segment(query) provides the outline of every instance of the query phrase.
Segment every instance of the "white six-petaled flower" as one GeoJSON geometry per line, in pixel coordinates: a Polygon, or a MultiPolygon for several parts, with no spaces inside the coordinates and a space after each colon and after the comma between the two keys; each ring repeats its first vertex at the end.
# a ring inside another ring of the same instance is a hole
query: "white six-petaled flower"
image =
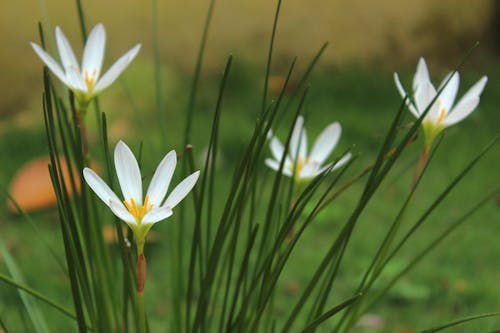
{"type": "MultiPolygon", "coordinates": [[[[446,127],[456,124],[473,112],[479,103],[481,94],[487,82],[487,77],[483,76],[478,82],[474,84],[462,98],[454,105],[455,100],[459,86],[459,72],[450,73],[445,77],[438,89],[444,88],[436,99],[437,91],[431,82],[427,66],[424,59],[420,58],[413,81],[413,101],[407,100],[408,108],[415,117],[419,118],[429,106],[435,97],[436,98],[422,122],[426,139],[426,144],[431,145],[435,137],[446,127]]],[[[394,78],[397,89],[403,98],[407,95],[400,81],[397,73],[394,73],[394,78]]]]}
{"type": "Polygon", "coordinates": [[[124,199],[123,202],[98,175],[91,168],[85,168],[82,173],[88,185],[111,210],[116,216],[128,224],[134,232],[137,241],[143,241],[145,235],[153,224],[167,218],[173,214],[172,210],[191,190],[197,181],[200,172],[197,171],[187,177],[173,189],[165,201],[164,200],[176,166],[177,160],[175,150],[170,151],[162,160],[158,166],[149,185],[146,195],[143,201],[142,181],[138,163],[129,147],[123,141],[119,141],[115,147],[114,156],[115,168],[124,199]]]}
{"type": "MultiPolygon", "coordinates": [[[[338,122],[332,123],[326,127],[316,140],[309,155],[306,130],[303,126],[304,120],[302,116],[299,116],[295,123],[290,141],[290,145],[287,156],[285,158],[282,174],[293,178],[298,181],[311,179],[332,166],[332,163],[322,166],[337,144],[341,134],[341,127],[338,122]]],[[[285,149],[281,142],[273,135],[270,140],[270,147],[273,157],[265,160],[266,165],[278,172],[285,149]]],[[[339,168],[347,162],[352,155],[348,152],[333,165],[332,170],[339,168]]]]}
{"type": "Polygon", "coordinates": [[[78,102],[84,107],[93,97],[113,83],[136,56],[141,46],[140,43],[136,45],[122,56],[112,65],[108,71],[101,76],[101,72],[104,56],[106,40],[106,33],[103,25],[100,23],[93,28],[88,36],[83,52],[81,68],[77,60],[70,44],[60,28],[56,26],[55,33],[56,41],[61,65],[37,44],[32,42],[31,45],[36,53],[53,73],[66,85],[73,91],[78,102]]]}

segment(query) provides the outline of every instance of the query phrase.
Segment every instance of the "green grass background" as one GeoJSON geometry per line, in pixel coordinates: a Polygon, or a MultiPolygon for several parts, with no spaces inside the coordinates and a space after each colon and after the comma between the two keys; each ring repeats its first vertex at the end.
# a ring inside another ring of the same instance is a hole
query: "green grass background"
{"type": "MultiPolygon", "coordinates": [[[[283,13],[283,28],[279,30],[277,51],[272,75],[283,75],[293,54],[300,55],[298,69],[303,69],[309,58],[325,39],[333,42],[324,59],[310,79],[311,93],[305,108],[309,136],[313,139],[329,122],[340,121],[344,131],[336,153],[353,146],[360,157],[349,173],[353,175],[371,162],[401,101],[392,81],[392,71],[399,70],[408,87],[419,55],[428,54],[431,73],[436,82],[455,66],[482,30],[477,23],[487,17],[489,7],[463,6],[455,17],[440,16],[448,1],[429,11],[386,0],[377,13],[392,19],[379,23],[367,14],[359,1],[350,6],[326,7],[325,2],[315,2],[311,14],[302,16],[301,1],[290,1],[283,13]],[[443,34],[460,35],[464,30],[470,33],[461,39],[437,43],[443,34]],[[316,31],[309,24],[311,19],[319,25],[316,31]],[[372,22],[368,29],[359,22],[372,22]]],[[[144,40],[144,49],[120,81],[102,95],[101,104],[109,119],[110,143],[124,138],[136,152],[143,141],[145,174],[150,174],[165,152],[173,148],[180,152],[190,78],[205,8],[194,3],[181,7],[175,2],[162,6],[161,59],[167,121],[167,139],[162,139],[155,101],[151,41],[144,37],[150,35],[150,6],[137,11],[132,1],[123,1],[120,17],[111,13],[116,9],[111,3],[100,6],[90,2],[88,14],[94,21],[113,22],[108,30],[111,54],[107,62],[137,40],[144,40]]],[[[393,288],[387,297],[369,312],[385,318],[385,327],[379,332],[414,332],[459,317],[500,309],[499,220],[499,197],[475,215],[393,288]]],[[[208,138],[224,58],[230,51],[236,55],[224,103],[221,134],[220,175],[232,171],[243,146],[249,139],[261,101],[263,64],[273,7],[261,1],[235,8],[222,0],[209,46],[196,107],[193,143],[195,154],[201,160],[208,138]],[[230,15],[246,11],[250,18],[230,15]]],[[[35,23],[40,17],[30,1],[1,2],[2,29],[11,28],[16,22],[16,14],[26,14],[14,34],[2,34],[3,42],[1,88],[4,93],[0,115],[0,184],[7,186],[16,172],[25,162],[48,153],[41,114],[41,64],[30,51],[27,40],[37,40],[35,23]]],[[[478,151],[499,132],[500,66],[487,44],[475,52],[462,71],[460,95],[485,73],[490,77],[479,107],[469,118],[448,130],[405,220],[411,224],[478,151]]],[[[55,209],[32,213],[39,230],[35,231],[19,216],[7,212],[4,198],[0,203],[0,236],[21,266],[28,284],[70,308],[68,280],[41,242],[42,238],[48,240],[62,256],[63,249],[55,209]]],[[[363,215],[349,247],[333,302],[350,297],[410,186],[415,160],[422,143],[422,136],[409,148],[363,215]]],[[[355,204],[361,189],[361,182],[340,197],[337,203],[321,214],[298,247],[279,286],[276,312],[287,314],[289,305],[302,287],[355,204]]],[[[498,188],[500,155],[496,146],[457,188],[408,244],[387,271],[390,276],[436,235],[486,194],[498,188]]],[[[175,217],[154,227],[158,240],[146,248],[149,261],[147,306],[153,331],[161,331],[172,312],[168,302],[168,244],[171,239],[170,227],[175,217]]],[[[13,332],[30,331],[16,291],[0,282],[0,317],[13,332]]],[[[72,40],[77,38],[76,16],[71,6],[57,9],[57,2],[47,1],[52,22],[62,25],[72,40]]],[[[500,329],[500,319],[491,318],[458,328],[453,332],[487,332],[500,329]]],[[[75,326],[51,309],[41,304],[54,331],[68,331],[75,326]]],[[[91,144],[99,140],[92,112],[88,118],[91,144]]],[[[228,185],[221,178],[219,193],[224,194],[228,185]]],[[[7,271],[0,257],[0,271],[7,271]]],[[[285,131],[283,127],[277,132],[283,139],[285,131]]],[[[221,206],[222,195],[215,198],[221,206]]],[[[262,177],[272,176],[269,170],[262,177]]]]}
{"type": "MultiPolygon", "coordinates": [[[[500,303],[498,252],[500,228],[497,202],[490,202],[449,238],[412,272],[398,283],[385,299],[369,312],[383,317],[387,324],[380,332],[412,332],[465,315],[498,310],[500,303]]],[[[328,122],[341,121],[343,134],[336,152],[340,152],[352,145],[360,157],[350,172],[352,176],[373,160],[386,130],[400,103],[400,99],[393,85],[391,72],[387,68],[319,66],[311,79],[311,93],[305,108],[309,136],[313,139],[328,122]]],[[[144,144],[143,158],[145,174],[151,173],[168,146],[181,151],[186,92],[189,80],[181,74],[165,69],[163,73],[167,91],[167,143],[161,140],[153,93],[142,85],[141,75],[152,70],[149,64],[138,61],[119,84],[112,88],[101,98],[102,108],[109,116],[111,143],[122,137],[137,151],[141,140],[144,144]],[[126,96],[128,90],[133,92],[133,104],[126,96]]],[[[499,116],[496,110],[500,74],[491,66],[488,71],[490,78],[479,107],[467,120],[449,129],[405,219],[408,225],[413,222],[466,164],[497,132],[499,116]]],[[[343,265],[340,282],[332,301],[350,296],[394,216],[410,184],[416,157],[422,144],[421,135],[382,186],[376,198],[364,213],[354,235],[343,265]]],[[[24,271],[28,284],[70,307],[68,281],[42,244],[40,238],[48,239],[63,256],[56,211],[50,210],[33,214],[40,232],[36,232],[18,216],[8,213],[2,204],[0,223],[4,240],[24,271]]],[[[355,204],[362,186],[360,182],[341,197],[335,204],[320,215],[297,249],[279,287],[275,311],[287,314],[290,302],[307,280],[317,263],[355,204]]],[[[219,170],[221,174],[231,172],[242,146],[248,141],[260,103],[261,81],[255,74],[260,68],[238,62],[231,76],[221,124],[221,150],[219,170]]],[[[433,215],[385,272],[392,275],[450,223],[461,215],[484,195],[498,187],[498,149],[494,148],[458,187],[433,215]]],[[[174,217],[154,227],[159,240],[147,246],[149,262],[147,304],[152,326],[160,331],[169,315],[167,277],[169,273],[167,258],[170,224],[176,222],[174,217]]],[[[1,135],[0,150],[7,158],[3,160],[0,183],[7,184],[18,168],[33,157],[47,153],[42,124],[19,125],[19,120],[14,119],[1,135]]],[[[201,95],[197,103],[193,143],[195,152],[200,159],[208,138],[210,122],[214,107],[218,74],[204,76],[200,88],[201,95]]],[[[0,314],[8,326],[16,328],[24,319],[15,290],[0,283],[0,314]]],[[[455,330],[456,332],[487,331],[500,326],[500,319],[489,319],[455,330]]],[[[482,71],[466,68],[462,80],[461,93],[481,76],[482,71]]],[[[47,313],[54,328],[63,328],[70,323],[48,308],[47,313]]],[[[220,205],[227,186],[221,176],[216,199],[220,205]]],[[[91,138],[97,139],[96,130],[91,123],[91,138]]],[[[404,82],[410,82],[412,73],[403,74],[404,82]]],[[[270,177],[270,172],[264,172],[262,177],[270,177]]]]}

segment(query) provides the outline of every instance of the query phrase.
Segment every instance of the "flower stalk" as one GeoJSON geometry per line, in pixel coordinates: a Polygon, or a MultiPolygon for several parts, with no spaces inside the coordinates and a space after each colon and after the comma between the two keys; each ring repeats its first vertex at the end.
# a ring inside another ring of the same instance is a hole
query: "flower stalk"
{"type": "Polygon", "coordinates": [[[135,269],[136,273],[137,287],[138,307],[139,325],[139,333],[147,333],[146,319],[146,315],[144,299],[144,291],[146,276],[147,265],[145,256],[143,252],[143,244],[139,247],[138,245],[138,255],[135,269]]]}

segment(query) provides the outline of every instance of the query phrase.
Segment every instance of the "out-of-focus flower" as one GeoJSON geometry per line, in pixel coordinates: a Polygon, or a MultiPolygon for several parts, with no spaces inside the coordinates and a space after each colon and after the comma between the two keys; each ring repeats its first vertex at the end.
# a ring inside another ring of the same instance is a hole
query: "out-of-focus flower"
{"type": "MultiPolygon", "coordinates": [[[[487,77],[483,76],[477,83],[473,85],[463,97],[454,105],[455,100],[459,86],[459,72],[449,73],[444,79],[438,89],[439,90],[444,86],[439,96],[436,98],[437,93],[436,89],[431,82],[428,70],[424,59],[420,58],[413,81],[413,101],[407,99],[408,108],[415,117],[419,118],[429,106],[435,97],[436,99],[422,122],[425,135],[426,147],[429,148],[436,137],[443,129],[459,122],[473,112],[479,103],[481,94],[487,82],[487,77]]],[[[394,79],[397,88],[403,99],[407,94],[400,81],[397,73],[394,73],[394,79]]]]}
{"type": "MultiPolygon", "coordinates": [[[[331,163],[323,166],[323,164],[336,146],[341,135],[341,128],[340,124],[336,122],[331,124],[326,127],[316,140],[309,154],[308,152],[306,131],[303,126],[304,120],[302,116],[298,116],[293,130],[287,157],[286,155],[283,170],[284,175],[294,178],[295,181],[307,180],[316,176],[333,165],[331,163]]],[[[278,172],[285,149],[281,142],[273,135],[270,142],[270,147],[273,157],[265,160],[266,165],[278,172]]],[[[347,152],[332,168],[332,170],[339,168],[347,162],[350,158],[351,154],[347,152]]]]}
{"type": "Polygon", "coordinates": [[[156,170],[150,183],[144,201],[142,190],[142,181],[138,163],[129,147],[123,141],[119,141],[115,148],[114,157],[116,172],[124,199],[123,202],[97,174],[91,168],[85,168],[83,172],[84,178],[90,187],[105,204],[109,206],[111,210],[115,215],[128,224],[133,231],[138,246],[143,246],[145,236],[153,224],[167,218],[173,214],[172,209],[191,191],[199,176],[199,171],[194,172],[175,187],[163,203],[165,197],[176,166],[176,154],[174,150],[170,151],[162,160],[156,170]]]}
{"type": "Polygon", "coordinates": [[[106,73],[101,76],[101,72],[104,56],[106,40],[106,33],[103,25],[99,23],[92,30],[89,35],[83,51],[82,63],[81,68],[68,41],[61,29],[57,26],[55,30],[56,39],[61,65],[37,44],[32,42],[31,45],[36,53],[53,73],[66,85],[74,92],[77,101],[82,108],[86,108],[90,100],[103,90],[113,83],[135,57],[142,45],[138,44],[128,51],[115,62],[106,73]]]}

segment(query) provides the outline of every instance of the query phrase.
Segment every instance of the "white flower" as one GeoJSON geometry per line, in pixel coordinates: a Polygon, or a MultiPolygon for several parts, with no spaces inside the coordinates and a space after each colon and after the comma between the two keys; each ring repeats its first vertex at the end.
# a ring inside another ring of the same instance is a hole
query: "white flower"
{"type": "Polygon", "coordinates": [[[167,218],[173,214],[172,209],[191,191],[199,176],[198,170],[186,178],[173,189],[167,199],[163,202],[165,197],[177,163],[175,150],[170,151],[162,160],[158,166],[149,185],[145,198],[143,199],[141,175],[137,161],[129,147],[123,141],[119,141],[115,147],[114,156],[116,172],[124,199],[123,202],[97,174],[88,167],[83,170],[84,177],[88,185],[111,210],[114,214],[129,225],[134,232],[136,239],[141,239],[153,224],[167,218]]]}
{"type": "MultiPolygon", "coordinates": [[[[430,145],[438,133],[446,127],[456,124],[473,112],[479,103],[481,94],[487,82],[487,77],[483,76],[477,83],[473,85],[465,95],[454,105],[455,100],[459,86],[459,73],[455,72],[447,75],[442,82],[438,90],[442,88],[445,83],[447,83],[426,115],[422,122],[427,142],[430,145]]],[[[415,117],[419,118],[437,95],[437,91],[431,82],[428,70],[424,59],[420,58],[414,78],[413,83],[413,102],[407,99],[407,104],[411,112],[415,117]]],[[[403,98],[407,95],[400,81],[397,73],[394,73],[394,78],[397,89],[403,98]]]]}
{"type": "MultiPolygon", "coordinates": [[[[316,140],[310,153],[307,152],[307,137],[305,128],[303,126],[304,120],[302,116],[299,116],[296,121],[293,130],[288,154],[285,158],[283,170],[283,174],[287,176],[292,177],[296,180],[304,180],[311,179],[333,165],[331,163],[324,166],[322,165],[336,146],[341,135],[341,128],[340,124],[336,122],[331,124],[326,127],[316,140]]],[[[270,147],[273,157],[265,160],[266,165],[278,172],[285,149],[281,142],[273,135],[270,143],[270,147]]],[[[336,162],[332,169],[333,170],[338,168],[345,164],[350,158],[351,154],[347,152],[340,160],[336,162]]]]}
{"type": "Polygon", "coordinates": [[[138,44],[128,51],[115,62],[106,73],[101,76],[101,71],[104,57],[104,53],[106,41],[106,33],[103,25],[99,23],[92,30],[88,36],[83,52],[82,61],[81,68],[68,41],[61,29],[57,26],[55,30],[56,39],[61,65],[56,61],[45,51],[38,45],[32,42],[31,45],[40,58],[57,77],[74,92],[78,102],[84,106],[96,95],[114,82],[135,57],[142,45],[138,44]]]}

